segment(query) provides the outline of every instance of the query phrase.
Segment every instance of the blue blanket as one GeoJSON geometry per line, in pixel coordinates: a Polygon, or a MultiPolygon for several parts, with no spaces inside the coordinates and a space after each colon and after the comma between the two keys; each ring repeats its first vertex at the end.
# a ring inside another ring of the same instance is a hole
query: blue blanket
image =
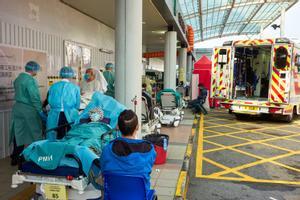
{"type": "Polygon", "coordinates": [[[112,132],[110,137],[104,137],[103,142],[100,137],[105,133],[112,131],[109,125],[102,123],[95,123],[91,123],[83,124],[79,124],[72,127],[72,128],[62,140],[53,141],[47,140],[39,141],[35,142],[29,146],[23,151],[23,155],[26,161],[32,161],[44,169],[49,170],[55,169],[59,166],[63,166],[78,167],[78,166],[74,160],[65,157],[67,153],[74,155],[78,157],[82,163],[85,175],[87,175],[92,165],[93,161],[99,157],[102,151],[102,148],[111,140],[118,136],[116,132],[112,132]]]}

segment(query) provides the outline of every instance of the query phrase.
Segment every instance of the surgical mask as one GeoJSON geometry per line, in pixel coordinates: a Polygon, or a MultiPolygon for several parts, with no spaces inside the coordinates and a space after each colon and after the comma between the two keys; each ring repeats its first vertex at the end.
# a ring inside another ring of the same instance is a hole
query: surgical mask
{"type": "Polygon", "coordinates": [[[84,74],[84,78],[86,81],[90,79],[90,75],[88,74],[84,74]]]}
{"type": "Polygon", "coordinates": [[[101,117],[99,113],[92,113],[90,116],[90,118],[92,122],[96,122],[99,121],[101,117]]]}

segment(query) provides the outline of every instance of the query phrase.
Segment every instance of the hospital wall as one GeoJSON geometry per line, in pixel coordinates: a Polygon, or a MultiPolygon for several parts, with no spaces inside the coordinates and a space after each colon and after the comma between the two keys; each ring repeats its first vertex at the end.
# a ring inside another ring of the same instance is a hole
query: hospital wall
{"type": "MultiPolygon", "coordinates": [[[[63,44],[64,40],[73,41],[91,47],[91,62],[92,66],[103,66],[105,62],[114,60],[114,54],[103,53],[98,50],[101,48],[114,51],[114,30],[111,28],[81,13],[57,0],[0,0],[0,44],[9,45],[29,49],[46,52],[48,59],[48,67],[47,65],[48,76],[57,76],[60,68],[63,64],[63,44]]],[[[10,152],[8,144],[8,134],[10,119],[10,109],[0,110],[0,158],[8,156],[10,152]]]]}

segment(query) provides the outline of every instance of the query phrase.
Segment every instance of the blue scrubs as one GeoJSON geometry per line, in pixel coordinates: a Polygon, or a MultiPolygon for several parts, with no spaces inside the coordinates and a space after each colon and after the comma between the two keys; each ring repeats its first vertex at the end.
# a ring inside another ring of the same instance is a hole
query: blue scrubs
{"type": "MultiPolygon", "coordinates": [[[[64,113],[66,120],[68,123],[73,122],[78,118],[78,110],[80,106],[80,87],[66,80],[62,80],[52,85],[49,90],[48,95],[48,102],[50,106],[50,111],[48,115],[47,122],[47,129],[49,129],[57,127],[61,113],[62,112],[64,113]]],[[[52,137],[54,136],[49,136],[52,137]]]]}
{"type": "Polygon", "coordinates": [[[150,191],[150,174],[156,157],[156,153],[152,144],[148,142],[143,140],[133,139],[129,139],[120,137],[114,140],[104,147],[100,158],[101,170],[103,173],[107,172],[114,173],[132,175],[142,175],[145,179],[146,187],[146,191],[150,191]]]}

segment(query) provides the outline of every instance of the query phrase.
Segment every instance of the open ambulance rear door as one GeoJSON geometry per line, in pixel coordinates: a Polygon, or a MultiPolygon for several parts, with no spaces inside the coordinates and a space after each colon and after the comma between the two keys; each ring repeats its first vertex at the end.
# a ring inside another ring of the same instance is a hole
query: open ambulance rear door
{"type": "Polygon", "coordinates": [[[292,45],[290,44],[275,44],[273,48],[272,57],[272,61],[271,74],[269,92],[269,101],[272,103],[289,103],[290,94],[291,72],[291,65],[292,45]]]}
{"type": "Polygon", "coordinates": [[[214,48],[213,60],[212,65],[212,69],[211,90],[211,96],[212,98],[225,99],[229,99],[231,94],[232,82],[232,72],[233,68],[231,63],[232,61],[232,49],[229,45],[228,47],[220,47],[214,48]]]}

